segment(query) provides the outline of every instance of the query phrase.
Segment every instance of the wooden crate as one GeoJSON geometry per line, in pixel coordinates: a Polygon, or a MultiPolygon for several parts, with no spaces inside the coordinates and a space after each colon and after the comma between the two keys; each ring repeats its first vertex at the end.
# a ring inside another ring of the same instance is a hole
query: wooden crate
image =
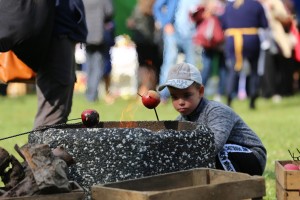
{"type": "Polygon", "coordinates": [[[80,200],[84,199],[85,194],[84,193],[83,189],[75,182],[69,182],[71,183],[72,191],[69,193],[61,193],[57,194],[41,195],[33,196],[21,197],[3,198],[0,197],[1,200],[80,200]]]}
{"type": "Polygon", "coordinates": [[[265,179],[261,176],[251,176],[247,174],[241,173],[227,172],[219,170],[204,168],[195,169],[159,175],[142,178],[138,179],[119,182],[92,186],[92,199],[95,200],[200,200],[216,200],[220,199],[225,200],[251,199],[262,199],[266,192],[265,189],[265,179]]]}
{"type": "Polygon", "coordinates": [[[276,185],[276,195],[278,200],[300,200],[300,175],[300,171],[286,170],[285,171],[284,165],[290,163],[294,162],[290,160],[286,160],[284,161],[275,161],[275,165],[276,185]]]}
{"type": "Polygon", "coordinates": [[[287,190],[283,189],[281,185],[280,185],[278,181],[276,181],[276,196],[277,200],[300,200],[300,189],[296,190],[287,190]]]}

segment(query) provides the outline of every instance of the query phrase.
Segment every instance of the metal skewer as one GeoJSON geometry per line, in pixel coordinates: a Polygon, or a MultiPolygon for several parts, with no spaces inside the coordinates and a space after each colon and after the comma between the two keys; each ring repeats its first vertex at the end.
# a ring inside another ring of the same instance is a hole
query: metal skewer
{"type": "MultiPolygon", "coordinates": [[[[158,122],[159,120],[159,118],[155,107],[154,109],[157,120],[158,122]]],[[[141,97],[143,96],[138,93],[137,94],[141,97]]]]}
{"type": "MultiPolygon", "coordinates": [[[[65,125],[68,123],[63,123],[59,124],[56,124],[52,125],[44,126],[40,128],[35,129],[30,131],[25,132],[10,136],[4,137],[5,138],[0,138],[0,141],[16,137],[24,135],[31,133],[35,131],[39,131],[44,130],[50,128],[58,127],[59,126],[65,125]]],[[[76,119],[72,119],[68,120],[68,122],[71,121],[77,120],[82,118],[74,118],[76,119]]]]}

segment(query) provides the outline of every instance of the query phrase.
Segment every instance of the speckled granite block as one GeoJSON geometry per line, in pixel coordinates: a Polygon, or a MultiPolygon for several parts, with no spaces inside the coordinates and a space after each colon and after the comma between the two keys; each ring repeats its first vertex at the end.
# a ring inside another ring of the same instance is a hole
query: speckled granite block
{"type": "Polygon", "coordinates": [[[46,129],[42,131],[32,132],[29,136],[29,143],[45,143],[54,148],[59,145],[64,146],[67,151],[73,156],[77,164],[70,167],[69,174],[69,179],[75,181],[88,190],[93,184],[101,184],[137,178],[171,172],[200,167],[215,168],[214,145],[214,140],[212,132],[205,126],[187,122],[161,121],[159,122],[128,122],[120,124],[120,122],[101,122],[97,128],[83,128],[78,124],[46,129]]]}

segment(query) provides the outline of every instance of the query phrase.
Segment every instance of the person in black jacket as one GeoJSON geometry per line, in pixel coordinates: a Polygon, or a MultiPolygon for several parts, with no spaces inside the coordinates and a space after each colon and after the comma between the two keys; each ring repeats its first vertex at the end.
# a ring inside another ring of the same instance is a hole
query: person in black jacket
{"type": "Polygon", "coordinates": [[[71,110],[74,86],[76,80],[75,69],[75,63],[74,52],[76,43],[86,43],[87,31],[84,7],[82,0],[55,0],[55,14],[53,31],[49,47],[47,53],[45,64],[38,68],[36,80],[36,84],[38,103],[38,110],[35,117],[34,125],[34,129],[42,126],[63,123],[67,122],[71,110]]]}

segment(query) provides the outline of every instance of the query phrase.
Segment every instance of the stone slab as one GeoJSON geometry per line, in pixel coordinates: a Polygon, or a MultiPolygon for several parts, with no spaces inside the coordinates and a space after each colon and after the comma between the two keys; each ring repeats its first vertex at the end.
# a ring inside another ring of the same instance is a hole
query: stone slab
{"type": "Polygon", "coordinates": [[[149,121],[145,122],[101,122],[96,128],[83,128],[81,124],[67,125],[29,133],[29,143],[44,143],[49,144],[53,149],[61,145],[72,155],[77,163],[69,168],[69,178],[88,190],[93,185],[115,182],[155,175],[184,170],[202,167],[215,168],[215,161],[214,150],[215,150],[213,133],[205,126],[189,122],[165,121],[149,121]]]}

